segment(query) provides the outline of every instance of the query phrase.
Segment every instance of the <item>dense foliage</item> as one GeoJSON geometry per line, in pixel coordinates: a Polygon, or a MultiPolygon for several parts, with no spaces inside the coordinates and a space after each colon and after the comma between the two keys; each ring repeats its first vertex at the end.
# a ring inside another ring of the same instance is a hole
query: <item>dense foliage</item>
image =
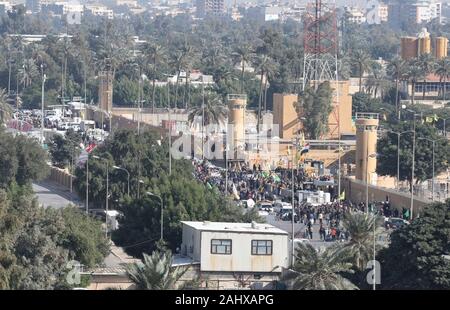
{"type": "Polygon", "coordinates": [[[40,146],[38,142],[21,135],[14,136],[5,132],[1,126],[0,129],[0,188],[4,188],[15,182],[20,185],[29,185],[32,180],[38,180],[44,178],[48,173],[48,167],[45,163],[47,156],[45,152],[40,146]]]}
{"type": "MultiPolygon", "coordinates": [[[[94,155],[100,158],[89,157],[89,202],[97,206],[105,206],[106,188],[106,170],[108,166],[110,193],[109,207],[122,211],[123,215],[119,220],[119,229],[113,233],[113,240],[132,255],[139,256],[143,253],[151,253],[156,247],[156,243],[160,238],[160,218],[161,206],[160,201],[157,197],[148,195],[148,191],[161,197],[163,202],[164,232],[164,239],[170,248],[175,251],[181,240],[181,221],[185,220],[236,221],[244,221],[259,220],[256,212],[244,213],[244,210],[231,203],[219,193],[217,188],[209,188],[193,178],[193,164],[187,160],[172,160],[172,173],[169,175],[168,158],[168,144],[166,139],[162,141],[152,132],[143,132],[138,136],[134,131],[126,130],[118,130],[105,144],[94,151],[94,155]],[[127,175],[123,170],[113,169],[114,165],[128,170],[131,176],[130,183],[130,196],[127,195],[127,175]]],[[[77,180],[75,186],[81,197],[85,198],[86,180],[86,167],[81,167],[76,170],[77,180]]]]}
{"type": "Polygon", "coordinates": [[[445,203],[438,203],[430,205],[421,212],[420,217],[416,219],[409,225],[401,229],[394,232],[391,236],[391,241],[390,246],[379,253],[379,259],[382,265],[382,287],[386,289],[450,289],[450,261],[449,257],[450,251],[450,199],[445,203]],[[443,257],[447,254],[447,258],[443,257]]]}

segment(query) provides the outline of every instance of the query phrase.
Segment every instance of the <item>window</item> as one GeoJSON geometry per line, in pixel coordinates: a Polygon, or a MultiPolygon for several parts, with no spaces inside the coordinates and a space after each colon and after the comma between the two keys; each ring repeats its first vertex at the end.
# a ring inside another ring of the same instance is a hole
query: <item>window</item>
{"type": "Polygon", "coordinates": [[[232,252],[232,240],[226,239],[212,239],[211,242],[211,254],[221,254],[230,255],[232,252]]]}
{"type": "Polygon", "coordinates": [[[252,240],[252,255],[272,255],[272,241],[270,240],[252,240]]]}

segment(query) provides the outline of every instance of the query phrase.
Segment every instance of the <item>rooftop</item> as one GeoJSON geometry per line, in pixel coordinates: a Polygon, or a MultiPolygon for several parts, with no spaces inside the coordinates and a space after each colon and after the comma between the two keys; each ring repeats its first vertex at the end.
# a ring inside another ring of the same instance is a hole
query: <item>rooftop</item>
{"type": "Polygon", "coordinates": [[[202,222],[190,221],[182,221],[183,224],[191,227],[197,230],[204,231],[230,232],[245,233],[260,233],[281,234],[286,235],[289,234],[285,231],[275,227],[269,224],[255,223],[241,223],[219,222],[210,222],[206,221],[202,222]]]}

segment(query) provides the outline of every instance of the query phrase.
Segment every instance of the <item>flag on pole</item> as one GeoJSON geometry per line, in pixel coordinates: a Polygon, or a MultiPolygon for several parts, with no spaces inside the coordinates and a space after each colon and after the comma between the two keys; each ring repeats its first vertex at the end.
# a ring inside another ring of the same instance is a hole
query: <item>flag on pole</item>
{"type": "Polygon", "coordinates": [[[344,190],[339,197],[340,202],[341,201],[345,200],[345,190],[344,190]]]}
{"type": "Polygon", "coordinates": [[[87,153],[91,153],[97,146],[95,143],[91,143],[91,145],[90,143],[86,149],[85,149],[87,153]]]}

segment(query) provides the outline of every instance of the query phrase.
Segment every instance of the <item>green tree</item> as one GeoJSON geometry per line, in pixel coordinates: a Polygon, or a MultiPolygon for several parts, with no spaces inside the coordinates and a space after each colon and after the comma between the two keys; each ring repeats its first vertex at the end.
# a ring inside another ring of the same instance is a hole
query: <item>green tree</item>
{"type": "MultiPolygon", "coordinates": [[[[415,181],[424,181],[432,177],[432,166],[433,160],[432,144],[428,142],[416,139],[420,137],[436,140],[441,138],[437,133],[436,129],[430,126],[417,123],[416,128],[415,168],[415,181]]],[[[377,162],[377,173],[381,175],[388,175],[393,177],[397,177],[397,134],[386,133],[382,138],[378,140],[377,149],[379,156],[377,162]]],[[[401,135],[400,144],[400,180],[404,180],[411,181],[412,151],[413,133],[406,133],[401,135]]],[[[443,140],[435,142],[435,174],[437,175],[445,170],[448,166],[450,151],[448,142],[443,140]]],[[[396,132],[404,132],[412,129],[408,124],[402,124],[393,126],[389,129],[396,132]]]]}
{"type": "Polygon", "coordinates": [[[5,89],[0,89],[0,125],[4,123],[11,118],[12,113],[12,109],[10,105],[7,102],[7,95],[5,89]]]}
{"type": "Polygon", "coordinates": [[[417,82],[425,76],[424,72],[422,68],[415,63],[414,62],[410,62],[408,66],[408,68],[406,72],[406,76],[412,88],[411,103],[413,105],[414,105],[416,86],[417,82]]]}
{"type": "Polygon", "coordinates": [[[296,251],[295,262],[293,271],[287,273],[283,280],[289,286],[296,290],[353,290],[358,288],[355,285],[341,275],[341,273],[353,273],[352,264],[348,262],[349,257],[346,252],[340,250],[338,246],[327,247],[324,251],[319,252],[309,244],[305,243],[299,243],[296,251]]]}
{"type": "Polygon", "coordinates": [[[51,153],[52,163],[56,166],[63,168],[70,166],[72,167],[72,163],[77,157],[80,153],[80,144],[82,141],[81,135],[73,130],[71,129],[66,131],[65,136],[59,135],[54,135],[50,142],[49,149],[50,155],[51,153]]]}
{"type": "MultiPolygon", "coordinates": [[[[429,74],[434,71],[435,65],[435,61],[434,57],[430,54],[421,54],[416,61],[416,65],[421,68],[421,70],[423,74],[423,78],[424,86],[426,83],[426,79],[428,75],[429,74]]],[[[425,100],[425,87],[423,87],[423,98],[421,99],[425,100]]]]}
{"type": "Polygon", "coordinates": [[[318,87],[316,91],[311,87],[307,87],[299,96],[300,99],[296,106],[296,110],[299,117],[304,117],[302,123],[305,129],[305,135],[311,139],[318,139],[328,132],[328,122],[329,116],[333,109],[332,102],[332,89],[329,82],[323,82],[318,87]]]}
{"type": "Polygon", "coordinates": [[[190,109],[188,117],[188,122],[192,125],[197,117],[203,118],[204,114],[204,120],[202,119],[202,127],[206,125],[223,123],[227,116],[228,110],[226,106],[222,104],[221,100],[215,95],[207,91],[204,98],[204,105],[201,103],[194,106],[190,109]]]}
{"type": "Polygon", "coordinates": [[[234,61],[235,63],[241,65],[240,92],[244,92],[244,77],[245,67],[248,63],[249,65],[253,59],[254,55],[253,47],[249,44],[245,44],[241,46],[237,46],[233,53],[234,61]]]}
{"type": "Polygon", "coordinates": [[[127,267],[127,274],[130,279],[135,285],[137,290],[170,290],[177,289],[179,285],[178,282],[186,272],[189,269],[185,267],[172,267],[173,259],[171,252],[164,252],[154,251],[151,256],[144,254],[143,256],[142,263],[135,263],[127,267]]]}
{"type": "Polygon", "coordinates": [[[450,289],[450,260],[445,258],[444,255],[450,255],[450,199],[445,203],[438,203],[430,205],[424,208],[419,217],[414,220],[411,224],[394,231],[391,235],[389,247],[379,252],[378,259],[382,265],[381,274],[383,280],[381,285],[383,289],[450,289]]]}
{"type": "Polygon", "coordinates": [[[88,216],[76,208],[70,206],[61,210],[61,215],[65,224],[63,229],[60,233],[61,235],[59,244],[69,251],[69,255],[74,259],[78,261],[86,267],[93,267],[102,264],[109,251],[109,242],[106,238],[100,222],[88,216]]]}
{"type": "Polygon", "coordinates": [[[159,71],[160,65],[164,63],[166,56],[166,51],[165,47],[157,43],[153,43],[146,48],[145,52],[150,61],[151,65],[152,88],[152,114],[154,111],[155,106],[156,84],[156,79],[160,73],[159,71]]]}
{"type": "Polygon", "coordinates": [[[407,69],[406,62],[399,57],[394,57],[389,63],[387,69],[388,74],[394,81],[395,79],[395,91],[396,89],[395,98],[395,104],[397,113],[398,115],[399,109],[399,84],[400,82],[404,77],[407,69]]]}
{"type": "MultiPolygon", "coordinates": [[[[348,254],[351,259],[352,263],[359,271],[363,271],[366,267],[368,261],[373,259],[373,246],[374,238],[378,239],[378,237],[381,232],[380,220],[375,216],[371,214],[358,212],[350,212],[345,214],[343,221],[343,228],[349,233],[350,237],[349,242],[343,245],[342,249],[349,252],[348,254]],[[373,235],[375,230],[375,236],[373,235]]],[[[377,249],[378,245],[376,245],[377,249]]]]}
{"type": "Polygon", "coordinates": [[[0,127],[0,187],[6,187],[12,183],[16,183],[20,185],[28,185],[34,180],[40,180],[47,176],[49,169],[45,163],[47,156],[45,152],[37,142],[24,136],[15,136],[5,133],[0,127]]]}
{"type": "Polygon", "coordinates": [[[352,55],[352,61],[356,67],[357,68],[357,72],[359,79],[359,92],[363,91],[362,90],[362,78],[365,72],[370,69],[371,59],[369,54],[368,54],[363,50],[357,49],[352,55]]]}
{"type": "Polygon", "coordinates": [[[439,76],[441,85],[441,93],[443,100],[446,100],[446,83],[450,75],[450,59],[447,57],[441,59],[436,62],[435,73],[439,76]]]}

